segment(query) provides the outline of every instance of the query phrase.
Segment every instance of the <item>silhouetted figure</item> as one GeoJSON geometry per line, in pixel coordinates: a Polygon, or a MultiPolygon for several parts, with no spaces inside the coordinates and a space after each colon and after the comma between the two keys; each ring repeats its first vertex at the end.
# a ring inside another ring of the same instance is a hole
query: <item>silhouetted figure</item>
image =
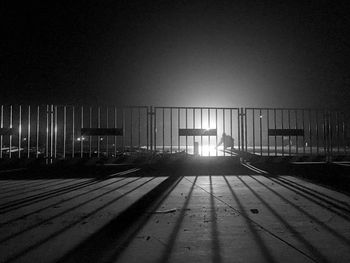
{"type": "Polygon", "coordinates": [[[229,147],[231,147],[231,149],[234,149],[234,140],[230,135],[226,135],[226,133],[223,133],[221,138],[218,144],[217,143],[217,147],[223,144],[224,148],[224,150],[228,148],[229,147]]]}

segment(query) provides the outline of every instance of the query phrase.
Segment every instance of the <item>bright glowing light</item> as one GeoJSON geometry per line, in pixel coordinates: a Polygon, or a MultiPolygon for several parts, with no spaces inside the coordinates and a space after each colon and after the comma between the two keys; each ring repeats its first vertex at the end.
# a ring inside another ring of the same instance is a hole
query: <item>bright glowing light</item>
{"type": "Polygon", "coordinates": [[[215,145],[202,145],[204,146],[199,146],[199,155],[204,156],[215,156],[216,154],[216,149],[215,145]]]}

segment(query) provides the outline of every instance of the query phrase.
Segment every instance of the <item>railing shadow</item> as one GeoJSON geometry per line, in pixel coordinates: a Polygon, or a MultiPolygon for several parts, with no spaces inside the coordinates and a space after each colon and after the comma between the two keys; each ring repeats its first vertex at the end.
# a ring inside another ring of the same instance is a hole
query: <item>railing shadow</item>
{"type": "Polygon", "coordinates": [[[153,213],[163,202],[182,179],[182,176],[171,176],[145,195],[120,215],[113,219],[100,230],[92,235],[85,241],[62,257],[58,262],[76,262],[80,261],[87,262],[116,262],[121,254],[142,228],[149,220],[153,213]]]}
{"type": "MultiPolygon", "coordinates": [[[[11,203],[21,202],[19,201],[32,198],[34,198],[32,197],[48,194],[51,192],[60,191],[58,190],[64,189],[70,186],[77,185],[84,182],[80,181],[79,183],[76,179],[68,179],[66,180],[61,180],[57,182],[57,181],[51,183],[40,185],[38,189],[37,187],[39,186],[32,186],[19,189],[18,190],[19,192],[7,195],[3,196],[1,196],[1,200],[5,200],[10,198],[13,200],[6,201],[4,202],[8,204],[11,203]],[[29,193],[30,195],[22,198],[12,199],[18,196],[24,196],[29,193]],[[40,189],[41,190],[46,190],[44,189],[49,189],[51,190],[44,191],[40,193],[40,189]],[[35,194],[32,194],[36,192],[39,191],[39,193],[35,194]],[[71,184],[73,182],[77,182],[78,183],[71,184]]],[[[1,194],[7,194],[10,192],[4,192],[1,194]]],[[[0,204],[0,208],[2,205],[4,204],[0,204]]],[[[89,181],[93,181],[91,180],[87,180],[89,181]]],[[[84,181],[86,183],[87,181],[84,181]]]]}
{"type": "Polygon", "coordinates": [[[285,228],[291,233],[292,233],[295,238],[307,248],[310,253],[315,257],[313,261],[322,262],[329,262],[323,254],[314,246],[309,242],[298,232],[275,210],[271,207],[268,202],[264,199],[246,183],[239,175],[237,178],[241,181],[244,186],[249,189],[254,196],[269,210],[278,221],[282,223],[285,228]]]}
{"type": "Polygon", "coordinates": [[[214,194],[213,189],[212,177],[210,174],[209,179],[210,192],[210,196],[211,226],[212,247],[212,262],[216,263],[220,263],[222,262],[221,253],[221,249],[219,239],[219,235],[217,221],[217,216],[215,204],[214,194]]]}
{"type": "Polygon", "coordinates": [[[87,186],[95,184],[97,181],[94,179],[90,180],[86,181],[88,182],[82,182],[71,184],[67,186],[52,190],[51,190],[41,193],[27,197],[9,201],[1,205],[0,206],[0,214],[3,214],[14,210],[17,209],[42,201],[74,191],[87,186]]]}
{"type": "Polygon", "coordinates": [[[272,181],[297,194],[303,197],[309,201],[323,208],[324,209],[336,214],[344,219],[348,221],[350,221],[350,217],[328,206],[331,205],[335,207],[335,208],[339,209],[343,212],[347,212],[348,214],[350,211],[349,210],[334,203],[320,196],[318,196],[312,193],[301,188],[284,181],[277,177],[265,176],[267,178],[272,181]]]}
{"type": "Polygon", "coordinates": [[[91,164],[88,164],[87,160],[82,159],[81,161],[77,160],[77,163],[70,164],[69,161],[56,164],[48,165],[43,165],[31,166],[26,169],[21,170],[13,172],[1,173],[0,176],[0,181],[6,180],[10,180],[17,184],[18,182],[23,180],[60,179],[71,179],[76,178],[80,179],[85,178],[101,178],[112,173],[116,173],[121,172],[128,169],[134,168],[141,165],[136,163],[132,163],[123,165],[100,165],[95,163],[91,164]]]}
{"type": "MultiPolygon", "coordinates": [[[[3,189],[14,190],[19,187],[24,187],[40,185],[43,183],[51,183],[46,181],[48,180],[43,179],[35,180],[20,179],[22,180],[12,180],[5,182],[3,181],[5,180],[0,180],[0,188],[3,189]]],[[[52,182],[58,181],[61,179],[52,179],[52,182]]]]}
{"type": "Polygon", "coordinates": [[[1,239],[0,238],[0,243],[7,241],[15,237],[25,233],[37,227],[53,220],[62,216],[67,213],[79,208],[80,207],[94,200],[104,196],[110,193],[123,187],[139,180],[141,178],[137,178],[133,180],[132,180],[117,187],[107,191],[103,193],[88,199],[83,202],[76,205],[72,207],[54,215],[49,217],[46,219],[41,221],[36,224],[30,226],[15,233],[13,233],[8,236],[1,239]]]}
{"type": "Polygon", "coordinates": [[[53,180],[45,180],[44,182],[40,181],[29,182],[28,184],[23,184],[17,183],[13,186],[9,188],[10,187],[5,187],[6,191],[1,191],[1,199],[5,198],[12,197],[19,194],[22,195],[29,192],[33,190],[38,191],[36,190],[46,189],[44,188],[55,186],[66,183],[67,182],[71,182],[75,180],[73,179],[68,179],[64,181],[61,179],[57,179],[53,180]],[[3,196],[5,194],[11,193],[15,193],[17,192],[21,192],[16,194],[11,195],[7,195],[3,196]],[[30,187],[31,189],[27,191],[22,191],[27,189],[30,187]],[[36,188],[36,187],[40,187],[41,188],[36,188]]]}
{"type": "Polygon", "coordinates": [[[350,205],[345,202],[342,201],[325,194],[297,183],[287,179],[283,177],[277,177],[273,179],[275,179],[282,183],[282,184],[286,185],[290,187],[290,189],[294,189],[301,192],[301,193],[306,194],[314,198],[326,203],[331,206],[348,213],[350,213],[350,209],[346,207],[342,206],[344,205],[349,207],[350,205]]]}
{"type": "MultiPolygon", "coordinates": [[[[257,177],[250,176],[253,180],[257,181],[259,184],[263,186],[268,190],[273,193],[277,196],[282,200],[293,207],[295,209],[306,216],[330,233],[335,237],[347,245],[350,246],[350,240],[333,229],[331,228],[325,223],[321,221],[313,215],[308,212],[304,209],[292,202],[276,191],[267,185],[256,178],[257,177]]],[[[269,177],[264,177],[267,178],[269,177]]]]}
{"type": "Polygon", "coordinates": [[[187,197],[184,203],[181,208],[180,213],[174,227],[173,228],[166,243],[166,247],[164,249],[160,258],[159,263],[166,262],[168,262],[170,258],[181,226],[183,222],[188,205],[191,199],[194,188],[198,177],[195,177],[195,178],[187,195],[187,197]]]}
{"type": "MultiPolygon", "coordinates": [[[[33,211],[23,214],[21,214],[21,216],[9,219],[6,221],[0,223],[0,227],[10,223],[14,223],[19,220],[23,219],[34,214],[36,214],[42,212],[47,209],[57,206],[75,199],[91,193],[104,188],[112,185],[119,182],[127,179],[127,177],[124,177],[101,186],[84,192],[79,194],[77,194],[65,199],[46,206],[40,208],[36,210],[31,210],[33,211]]],[[[86,185],[81,188],[84,188],[92,185],[86,185]]],[[[69,192],[73,192],[76,190],[73,190],[69,192]]],[[[0,238],[0,242],[1,244],[1,240],[0,238]]],[[[94,183],[97,184],[98,182],[94,183]]]]}
{"type": "Polygon", "coordinates": [[[341,200],[335,198],[322,192],[316,190],[294,181],[286,178],[287,177],[278,177],[278,179],[282,179],[282,180],[290,183],[293,184],[298,187],[305,189],[305,190],[313,193],[324,198],[326,198],[330,200],[341,204],[346,206],[350,208],[350,204],[341,200]]]}
{"type": "MultiPolygon", "coordinates": [[[[84,218],[80,218],[70,223],[63,228],[56,230],[49,235],[43,238],[19,252],[15,253],[3,262],[12,262],[21,257],[25,255],[29,252],[37,248],[52,239],[64,233],[87,218],[92,216],[106,207],[114,203],[120,199],[141,187],[146,184],[155,179],[155,177],[153,177],[136,186],[117,197],[105,203],[101,206],[86,214],[84,218]]],[[[81,203],[59,213],[37,224],[31,226],[13,235],[6,237],[7,240],[11,239],[32,229],[49,221],[59,217],[84,205],[90,203],[90,202],[99,198],[120,188],[135,181],[141,178],[137,178],[126,183],[94,197],[87,200],[81,203]]],[[[3,243],[5,240],[2,240],[3,243]]]]}
{"type": "Polygon", "coordinates": [[[274,258],[266,245],[256,230],[254,226],[255,226],[251,220],[249,220],[249,217],[243,205],[227,179],[225,175],[223,177],[234,199],[238,206],[239,210],[241,213],[245,221],[249,228],[249,229],[253,236],[254,240],[260,249],[263,256],[265,262],[276,262],[275,258],[274,258]]]}

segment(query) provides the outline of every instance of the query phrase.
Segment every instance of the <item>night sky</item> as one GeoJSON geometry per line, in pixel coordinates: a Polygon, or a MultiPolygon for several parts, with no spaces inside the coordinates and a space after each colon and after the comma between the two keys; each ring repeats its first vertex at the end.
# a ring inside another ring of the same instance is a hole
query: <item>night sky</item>
{"type": "Polygon", "coordinates": [[[43,1],[38,4],[29,3],[25,5],[1,3],[0,80],[0,103],[39,104],[44,103],[77,104],[152,105],[165,106],[222,106],[235,107],[240,106],[273,107],[316,107],[349,108],[350,94],[350,42],[347,38],[350,34],[350,1],[302,1],[302,4],[295,1],[274,1],[272,5],[261,1],[87,1],[43,1]]]}

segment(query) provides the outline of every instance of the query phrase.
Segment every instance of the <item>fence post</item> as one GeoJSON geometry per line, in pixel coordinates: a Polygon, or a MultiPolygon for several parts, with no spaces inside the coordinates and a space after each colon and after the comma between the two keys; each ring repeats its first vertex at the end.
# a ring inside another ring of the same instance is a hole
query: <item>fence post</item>
{"type": "Polygon", "coordinates": [[[241,137],[240,135],[241,141],[241,148],[242,152],[246,151],[245,146],[245,136],[244,134],[245,130],[244,132],[245,128],[244,130],[245,125],[244,116],[245,115],[243,111],[243,107],[242,109],[241,107],[239,115],[241,119],[240,126],[241,124],[241,137]]]}
{"type": "Polygon", "coordinates": [[[149,142],[150,150],[151,151],[153,151],[153,106],[151,106],[148,108],[148,112],[147,114],[149,117],[149,136],[150,144],[149,142]]]}

